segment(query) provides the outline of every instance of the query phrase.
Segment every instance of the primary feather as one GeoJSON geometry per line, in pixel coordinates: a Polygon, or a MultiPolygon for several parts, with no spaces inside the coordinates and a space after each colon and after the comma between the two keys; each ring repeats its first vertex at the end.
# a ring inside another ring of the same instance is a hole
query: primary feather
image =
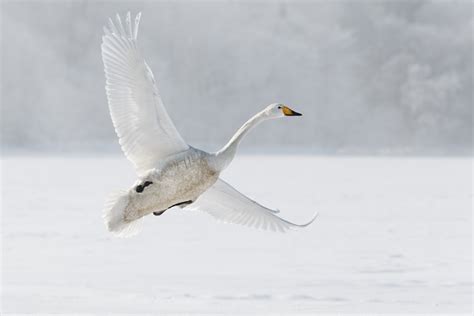
{"type": "Polygon", "coordinates": [[[104,28],[102,51],[106,80],[106,90],[111,117],[123,151],[126,156],[134,165],[139,175],[154,167],[163,159],[171,155],[185,150],[189,148],[178,132],[167,113],[160,96],[152,72],[142,57],[137,45],[138,28],[140,19],[140,13],[136,15],[134,27],[131,23],[130,13],[128,12],[124,26],[118,14],[115,20],[109,19],[109,28],[104,28]]]}
{"type": "Polygon", "coordinates": [[[280,232],[284,232],[293,228],[299,228],[304,227],[312,223],[316,218],[318,214],[316,213],[311,221],[301,225],[290,222],[275,215],[279,211],[270,209],[258,203],[244,195],[227,183],[219,178],[214,185],[201,195],[196,202],[186,208],[203,211],[209,214],[218,220],[228,223],[238,224],[259,229],[280,232]]]}

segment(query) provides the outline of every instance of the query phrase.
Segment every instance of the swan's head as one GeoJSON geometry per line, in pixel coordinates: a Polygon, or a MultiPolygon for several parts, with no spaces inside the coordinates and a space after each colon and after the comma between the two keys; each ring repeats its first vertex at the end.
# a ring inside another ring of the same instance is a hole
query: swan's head
{"type": "Polygon", "coordinates": [[[295,111],[290,108],[286,105],[278,103],[275,103],[271,104],[263,111],[265,116],[267,116],[267,118],[278,118],[288,116],[302,116],[302,114],[295,111]]]}

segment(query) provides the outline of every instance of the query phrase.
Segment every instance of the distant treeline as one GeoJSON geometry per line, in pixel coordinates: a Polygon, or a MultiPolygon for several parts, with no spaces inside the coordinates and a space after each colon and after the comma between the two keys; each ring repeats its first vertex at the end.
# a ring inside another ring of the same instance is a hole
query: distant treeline
{"type": "Polygon", "coordinates": [[[265,123],[242,144],[247,148],[302,148],[317,152],[376,153],[443,153],[472,151],[472,40],[472,3],[468,1],[378,1],[248,2],[117,2],[74,1],[68,2],[32,1],[2,2],[2,116],[2,144],[8,148],[101,148],[115,145],[116,139],[108,113],[104,88],[104,77],[100,51],[102,27],[115,12],[142,11],[139,43],[156,78],[164,101],[179,130],[189,142],[209,146],[223,144],[244,121],[269,103],[278,102],[287,103],[305,115],[300,119],[265,123]]]}

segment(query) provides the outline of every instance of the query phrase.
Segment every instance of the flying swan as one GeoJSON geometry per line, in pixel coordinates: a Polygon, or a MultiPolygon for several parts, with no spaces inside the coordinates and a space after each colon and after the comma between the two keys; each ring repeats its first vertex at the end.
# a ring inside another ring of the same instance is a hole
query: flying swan
{"type": "Polygon", "coordinates": [[[242,126],[222,149],[214,153],[208,153],[190,146],[181,137],[167,113],[159,94],[152,72],[142,56],[137,46],[137,36],[141,13],[137,13],[133,25],[129,11],[123,24],[118,13],[115,22],[109,18],[109,27],[105,27],[101,45],[106,81],[106,91],[111,118],[123,152],[136,168],[138,179],[130,189],[116,192],[111,195],[105,206],[104,217],[106,226],[111,233],[123,237],[134,235],[139,231],[141,219],[148,214],[160,215],[167,210],[176,206],[188,209],[204,211],[224,222],[240,224],[261,229],[283,232],[294,227],[304,227],[313,222],[317,214],[308,223],[301,225],[292,223],[275,215],[278,211],[267,208],[250,199],[219,178],[219,174],[228,166],[233,159],[240,141],[253,127],[266,120],[289,116],[298,116],[302,115],[282,104],[271,104],[251,118],[242,126]]]}

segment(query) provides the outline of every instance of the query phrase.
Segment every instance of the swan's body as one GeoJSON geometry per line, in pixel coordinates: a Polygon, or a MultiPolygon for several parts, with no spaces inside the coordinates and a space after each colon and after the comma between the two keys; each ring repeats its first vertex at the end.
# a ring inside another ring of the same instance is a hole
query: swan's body
{"type": "Polygon", "coordinates": [[[118,14],[116,24],[111,20],[103,38],[102,54],[107,82],[106,88],[110,112],[122,149],[129,160],[135,165],[139,179],[128,191],[120,191],[112,195],[106,206],[104,217],[108,229],[117,235],[126,236],[137,232],[137,225],[141,218],[152,213],[159,215],[173,206],[177,206],[204,211],[223,221],[279,231],[284,231],[292,227],[302,227],[312,222],[316,216],[309,222],[303,225],[293,224],[275,215],[276,211],[264,207],[243,195],[219,178],[220,172],[226,168],[234,158],[238,145],[246,133],[264,120],[288,116],[299,116],[300,114],[281,104],[272,104],[247,121],[221,150],[215,153],[207,153],[187,145],[174,126],[166,111],[160,97],[151,71],[141,56],[136,44],[140,14],[138,14],[133,25],[128,12],[124,26],[118,14]]]}
{"type": "Polygon", "coordinates": [[[136,185],[129,190],[130,201],[129,205],[125,211],[125,219],[129,221],[138,219],[153,212],[157,212],[166,210],[172,206],[190,201],[195,201],[199,196],[216,182],[220,173],[210,166],[211,155],[191,147],[184,152],[171,156],[156,168],[149,171],[144,177],[140,179],[136,185]],[[142,192],[137,192],[135,188],[142,183],[151,182],[152,184],[144,188],[142,192]]]}

